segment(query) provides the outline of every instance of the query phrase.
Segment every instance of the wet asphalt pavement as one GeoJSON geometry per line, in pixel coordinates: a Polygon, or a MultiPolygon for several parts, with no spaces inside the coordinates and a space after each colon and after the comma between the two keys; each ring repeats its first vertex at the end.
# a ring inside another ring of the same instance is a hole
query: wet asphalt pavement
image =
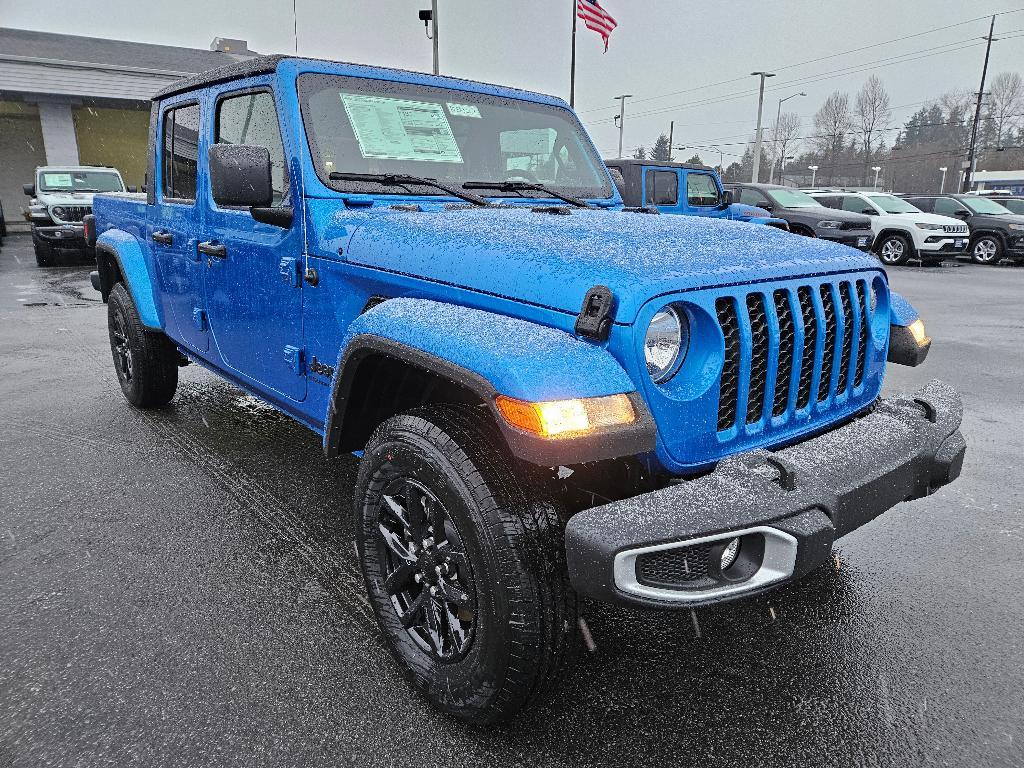
{"type": "Polygon", "coordinates": [[[357,461],[323,459],[317,436],[193,365],[183,370],[178,395],[168,408],[147,414],[128,407],[117,386],[107,345],[105,308],[89,285],[86,266],[38,269],[27,236],[10,236],[0,255],[0,767],[59,766],[584,765],[667,764],[712,766],[875,765],[1024,765],[1024,514],[1024,379],[1024,268],[959,266],[895,269],[890,279],[920,310],[936,342],[922,369],[892,369],[887,387],[915,388],[938,376],[962,389],[969,449],[961,480],[931,497],[899,507],[841,541],[834,565],[760,599],[689,613],[635,612],[595,605],[585,611],[599,650],[582,660],[555,700],[500,729],[473,729],[432,712],[399,677],[365,603],[352,544],[349,500],[357,461]]]}

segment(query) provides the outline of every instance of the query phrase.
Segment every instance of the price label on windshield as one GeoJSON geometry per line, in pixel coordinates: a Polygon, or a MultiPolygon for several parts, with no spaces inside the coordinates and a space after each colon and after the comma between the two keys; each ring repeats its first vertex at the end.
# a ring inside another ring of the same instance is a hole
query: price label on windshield
{"type": "Polygon", "coordinates": [[[435,162],[464,163],[443,108],[440,104],[357,94],[341,93],[341,99],[363,157],[396,160],[411,160],[435,162]]]}

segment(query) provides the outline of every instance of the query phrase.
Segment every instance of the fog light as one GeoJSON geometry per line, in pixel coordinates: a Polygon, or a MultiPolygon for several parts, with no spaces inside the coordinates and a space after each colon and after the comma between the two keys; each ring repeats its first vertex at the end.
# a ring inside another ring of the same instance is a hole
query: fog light
{"type": "Polygon", "coordinates": [[[737,537],[732,539],[723,550],[720,562],[720,570],[724,572],[734,563],[737,558],[740,548],[740,538],[737,537]]]}

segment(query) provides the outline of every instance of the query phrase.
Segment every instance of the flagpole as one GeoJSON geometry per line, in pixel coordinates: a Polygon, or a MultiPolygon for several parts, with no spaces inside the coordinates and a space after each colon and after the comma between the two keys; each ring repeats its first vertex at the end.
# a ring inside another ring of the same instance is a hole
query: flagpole
{"type": "Polygon", "coordinates": [[[571,68],[570,91],[570,106],[574,108],[576,56],[576,42],[577,20],[578,15],[577,10],[577,0],[572,0],[573,12],[572,34],[571,41],[571,68]]]}

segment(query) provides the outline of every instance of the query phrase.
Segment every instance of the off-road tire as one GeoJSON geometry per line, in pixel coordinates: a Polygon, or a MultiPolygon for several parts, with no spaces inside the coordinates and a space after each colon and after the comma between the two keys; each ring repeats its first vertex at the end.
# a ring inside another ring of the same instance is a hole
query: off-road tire
{"type": "Polygon", "coordinates": [[[901,266],[906,264],[914,255],[913,247],[910,241],[904,234],[887,234],[875,247],[879,259],[885,266],[901,266]]]}
{"type": "Polygon", "coordinates": [[[33,234],[33,242],[36,264],[40,267],[48,267],[53,265],[55,261],[56,253],[52,246],[33,234]]]}
{"type": "Polygon", "coordinates": [[[133,301],[124,284],[116,283],[108,296],[108,329],[114,365],[122,392],[129,403],[139,408],[148,409],[163,406],[173,398],[178,382],[178,355],[175,346],[163,333],[150,331],[143,326],[133,301]]]}
{"type": "Polygon", "coordinates": [[[1002,257],[1003,248],[1000,239],[994,235],[982,235],[971,241],[969,248],[972,261],[977,264],[989,266],[998,264],[1002,257]]]}
{"type": "Polygon", "coordinates": [[[354,511],[357,548],[370,600],[390,649],[414,686],[437,708],[468,723],[485,724],[505,720],[553,689],[574,659],[578,647],[577,598],[568,582],[564,552],[564,528],[559,506],[549,496],[532,468],[516,465],[492,423],[476,407],[452,405],[421,407],[388,419],[376,429],[365,448],[354,492],[354,511]],[[439,500],[458,531],[471,572],[475,603],[471,643],[460,658],[444,661],[421,646],[399,620],[398,612],[384,586],[386,563],[379,546],[384,488],[407,476],[428,489],[439,500]]]}

